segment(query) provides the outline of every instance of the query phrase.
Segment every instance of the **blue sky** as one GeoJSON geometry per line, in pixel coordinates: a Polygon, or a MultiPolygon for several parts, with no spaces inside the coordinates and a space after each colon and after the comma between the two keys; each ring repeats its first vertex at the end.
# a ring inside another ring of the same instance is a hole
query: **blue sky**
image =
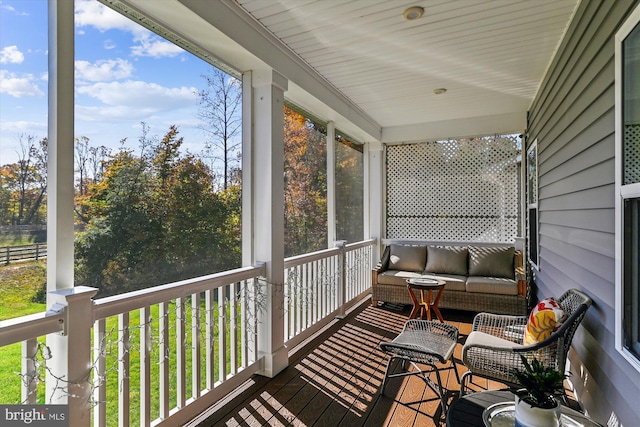
{"type": "MultiPolygon", "coordinates": [[[[162,137],[172,124],[176,124],[185,140],[184,148],[196,154],[202,149],[203,133],[198,127],[196,91],[204,88],[205,82],[201,75],[212,69],[210,65],[104,6],[95,0],[75,0],[75,72],[76,78],[75,101],[75,137],[87,136],[93,146],[119,147],[122,139],[127,138],[127,146],[136,147],[141,131],[140,121],[150,126],[150,135],[162,137]]],[[[38,141],[47,135],[47,0],[0,0],[0,164],[16,162],[20,135],[35,136],[38,141]]]]}

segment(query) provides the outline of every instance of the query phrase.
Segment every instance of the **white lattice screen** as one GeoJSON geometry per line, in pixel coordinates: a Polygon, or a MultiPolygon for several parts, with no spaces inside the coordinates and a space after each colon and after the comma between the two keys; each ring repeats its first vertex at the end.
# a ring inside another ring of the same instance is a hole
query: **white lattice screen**
{"type": "Polygon", "coordinates": [[[515,237],[519,235],[520,193],[520,166],[518,160],[521,153],[521,142],[518,136],[509,135],[400,145],[386,146],[386,188],[387,192],[386,237],[394,239],[417,239],[451,241],[513,242],[515,237]]]}

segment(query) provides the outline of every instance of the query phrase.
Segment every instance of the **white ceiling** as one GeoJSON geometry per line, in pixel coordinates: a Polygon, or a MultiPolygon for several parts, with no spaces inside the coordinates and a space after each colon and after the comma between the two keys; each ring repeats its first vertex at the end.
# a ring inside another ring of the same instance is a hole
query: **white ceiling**
{"type": "Polygon", "coordinates": [[[145,0],[103,0],[138,10],[223,63],[241,72],[249,69],[274,68],[289,80],[288,98],[326,120],[333,120],[349,134],[362,140],[398,141],[523,130],[530,105],[568,25],[579,0],[355,0],[166,0],[153,2],[145,0]],[[414,21],[404,21],[402,14],[407,7],[417,5],[425,8],[423,17],[414,21]],[[434,95],[435,88],[447,88],[445,95],[434,95]]]}

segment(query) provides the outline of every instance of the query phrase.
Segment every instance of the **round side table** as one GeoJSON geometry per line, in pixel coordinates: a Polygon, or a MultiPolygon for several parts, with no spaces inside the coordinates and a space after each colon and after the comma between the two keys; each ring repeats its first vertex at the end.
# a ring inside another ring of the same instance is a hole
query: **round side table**
{"type": "MultiPolygon", "coordinates": [[[[514,394],[509,391],[501,390],[494,390],[471,393],[453,401],[447,412],[446,421],[446,427],[487,427],[483,418],[484,410],[497,404],[514,402],[514,394]]],[[[563,417],[566,417],[567,425],[573,426],[594,427],[604,427],[600,424],[577,411],[562,405],[561,409],[563,417]]],[[[503,418],[493,423],[489,421],[490,426],[499,425],[502,427],[511,426],[515,426],[515,420],[512,418],[503,418]]]]}
{"type": "Polygon", "coordinates": [[[421,277],[423,278],[413,278],[407,279],[407,287],[413,303],[413,310],[409,317],[410,319],[415,318],[419,315],[423,320],[426,314],[427,320],[431,320],[431,308],[434,311],[439,321],[444,324],[444,320],[438,306],[444,290],[445,284],[443,280],[421,277]],[[415,290],[420,290],[420,300],[416,297],[415,290]],[[433,291],[438,291],[434,300],[433,296],[433,291]]]}

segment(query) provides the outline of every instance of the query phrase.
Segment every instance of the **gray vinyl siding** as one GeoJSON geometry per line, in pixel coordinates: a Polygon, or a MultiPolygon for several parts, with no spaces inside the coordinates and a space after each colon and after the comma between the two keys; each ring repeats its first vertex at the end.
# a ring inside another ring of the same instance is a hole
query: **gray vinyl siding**
{"type": "Polygon", "coordinates": [[[570,355],[572,382],[588,413],[604,425],[623,425],[629,427],[640,425],[640,374],[615,351],[615,205],[614,82],[615,32],[640,0],[582,0],[530,109],[528,121],[527,144],[538,141],[539,198],[539,270],[533,272],[537,298],[561,294],[569,288],[583,289],[595,301],[573,341],[573,350],[570,355]]]}

